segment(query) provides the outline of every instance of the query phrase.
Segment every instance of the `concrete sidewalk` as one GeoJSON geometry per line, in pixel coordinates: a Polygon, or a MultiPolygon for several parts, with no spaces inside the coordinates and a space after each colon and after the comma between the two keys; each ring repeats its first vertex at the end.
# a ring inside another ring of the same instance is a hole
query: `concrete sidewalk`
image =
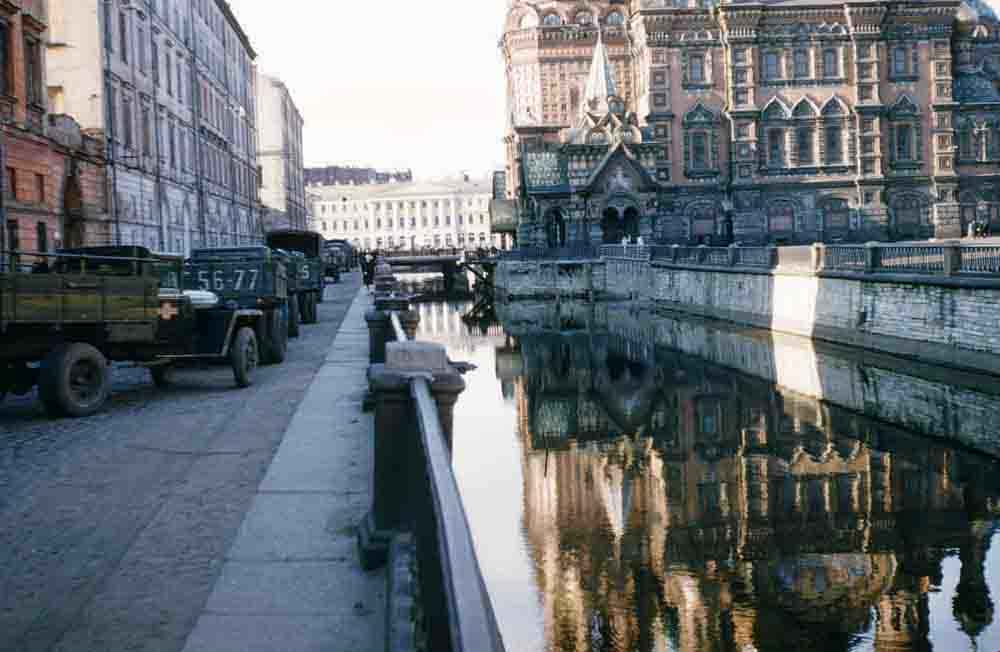
{"type": "Polygon", "coordinates": [[[360,569],[356,549],[355,529],[370,506],[373,417],[361,413],[368,365],[368,334],[364,316],[372,301],[363,288],[355,299],[327,355],[326,361],[300,404],[236,537],[217,583],[184,648],[185,652],[364,652],[384,649],[385,572],[366,573],[360,569]]]}

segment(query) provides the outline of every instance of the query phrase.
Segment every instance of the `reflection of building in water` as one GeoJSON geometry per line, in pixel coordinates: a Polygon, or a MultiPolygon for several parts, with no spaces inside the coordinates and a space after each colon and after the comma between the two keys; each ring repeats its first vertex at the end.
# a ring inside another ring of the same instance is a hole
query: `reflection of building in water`
{"type": "Polygon", "coordinates": [[[524,524],[542,597],[549,650],[849,650],[857,636],[871,636],[876,650],[930,650],[928,591],[941,583],[941,563],[949,550],[958,550],[963,567],[952,616],[973,640],[993,621],[993,605],[983,572],[1000,492],[995,466],[980,458],[813,400],[784,394],[771,384],[677,354],[662,354],[656,366],[639,362],[656,354],[620,339],[582,334],[521,339],[521,364],[504,363],[507,370],[524,370],[514,383],[524,455],[524,524]]]}
{"type": "Polygon", "coordinates": [[[476,346],[491,345],[495,348],[501,348],[507,345],[507,338],[499,326],[489,330],[485,336],[478,331],[475,340],[470,336],[469,329],[462,319],[474,306],[471,302],[435,302],[415,304],[414,308],[420,316],[420,320],[416,336],[417,340],[440,343],[452,349],[462,351],[472,351],[476,346]]]}

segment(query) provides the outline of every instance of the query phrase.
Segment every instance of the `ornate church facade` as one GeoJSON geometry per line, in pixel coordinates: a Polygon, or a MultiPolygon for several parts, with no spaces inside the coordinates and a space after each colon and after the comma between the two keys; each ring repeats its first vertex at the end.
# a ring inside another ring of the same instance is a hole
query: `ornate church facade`
{"type": "Polygon", "coordinates": [[[520,245],[555,246],[620,242],[625,235],[651,243],[774,243],[847,242],[961,237],[976,223],[1000,227],[1000,22],[983,0],[920,0],[853,2],[827,0],[511,0],[502,45],[506,66],[509,123],[506,138],[507,200],[516,203],[520,245]]]}

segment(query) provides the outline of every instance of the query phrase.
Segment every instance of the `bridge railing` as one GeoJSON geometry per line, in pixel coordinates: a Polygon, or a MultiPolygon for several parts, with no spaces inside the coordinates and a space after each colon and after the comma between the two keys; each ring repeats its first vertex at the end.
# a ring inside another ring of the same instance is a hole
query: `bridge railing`
{"type": "Polygon", "coordinates": [[[595,260],[601,257],[598,247],[593,245],[575,245],[558,248],[528,247],[502,252],[498,255],[498,260],[519,261],[579,260],[595,260]]]}
{"type": "Polygon", "coordinates": [[[984,245],[961,242],[923,243],[873,243],[853,245],[829,245],[821,244],[777,247],[769,246],[737,246],[723,247],[668,245],[607,245],[600,248],[600,257],[606,259],[638,261],[645,260],[672,265],[764,269],[806,273],[825,272],[841,272],[879,274],[911,274],[941,276],[988,276],[1000,274],[1000,245],[984,245]]]}
{"type": "Polygon", "coordinates": [[[462,248],[439,248],[437,249],[396,250],[385,252],[379,252],[380,256],[387,259],[427,257],[429,258],[447,256],[460,256],[468,251],[462,248]]]}
{"type": "Polygon", "coordinates": [[[370,313],[369,326],[374,325],[372,359],[380,357],[375,337],[383,337],[381,361],[370,366],[369,379],[375,411],[375,456],[372,512],[361,525],[359,536],[362,564],[369,569],[388,563],[389,638],[395,650],[425,649],[446,652],[501,652],[505,650],[475,550],[472,535],[451,462],[454,405],[465,386],[460,370],[448,360],[444,346],[413,341],[413,314],[394,297],[376,301],[376,316],[370,313]]]}

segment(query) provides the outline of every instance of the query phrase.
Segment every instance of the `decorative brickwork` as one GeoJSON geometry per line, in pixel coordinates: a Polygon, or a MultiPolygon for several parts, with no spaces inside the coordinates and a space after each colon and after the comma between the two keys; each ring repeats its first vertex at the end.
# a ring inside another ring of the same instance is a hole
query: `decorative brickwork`
{"type": "Polygon", "coordinates": [[[519,201],[519,241],[522,246],[560,246],[613,241],[627,236],[665,243],[799,243],[960,237],[978,222],[1000,229],[1000,73],[993,62],[1000,53],[1000,23],[986,4],[975,0],[953,3],[924,0],[856,4],[827,0],[808,4],[644,0],[590,3],[591,20],[580,16],[576,3],[512,0],[501,46],[506,61],[509,119],[507,138],[507,199],[519,201]],[[556,182],[533,187],[535,152],[547,152],[567,174],[556,182]],[[629,186],[606,185],[623,167],[636,182],[629,186]],[[611,92],[594,93],[593,78],[612,80],[611,92]],[[552,242],[554,214],[567,223],[557,229],[567,241],[552,242]],[[606,19],[617,12],[626,15],[623,23],[606,19]]]}

